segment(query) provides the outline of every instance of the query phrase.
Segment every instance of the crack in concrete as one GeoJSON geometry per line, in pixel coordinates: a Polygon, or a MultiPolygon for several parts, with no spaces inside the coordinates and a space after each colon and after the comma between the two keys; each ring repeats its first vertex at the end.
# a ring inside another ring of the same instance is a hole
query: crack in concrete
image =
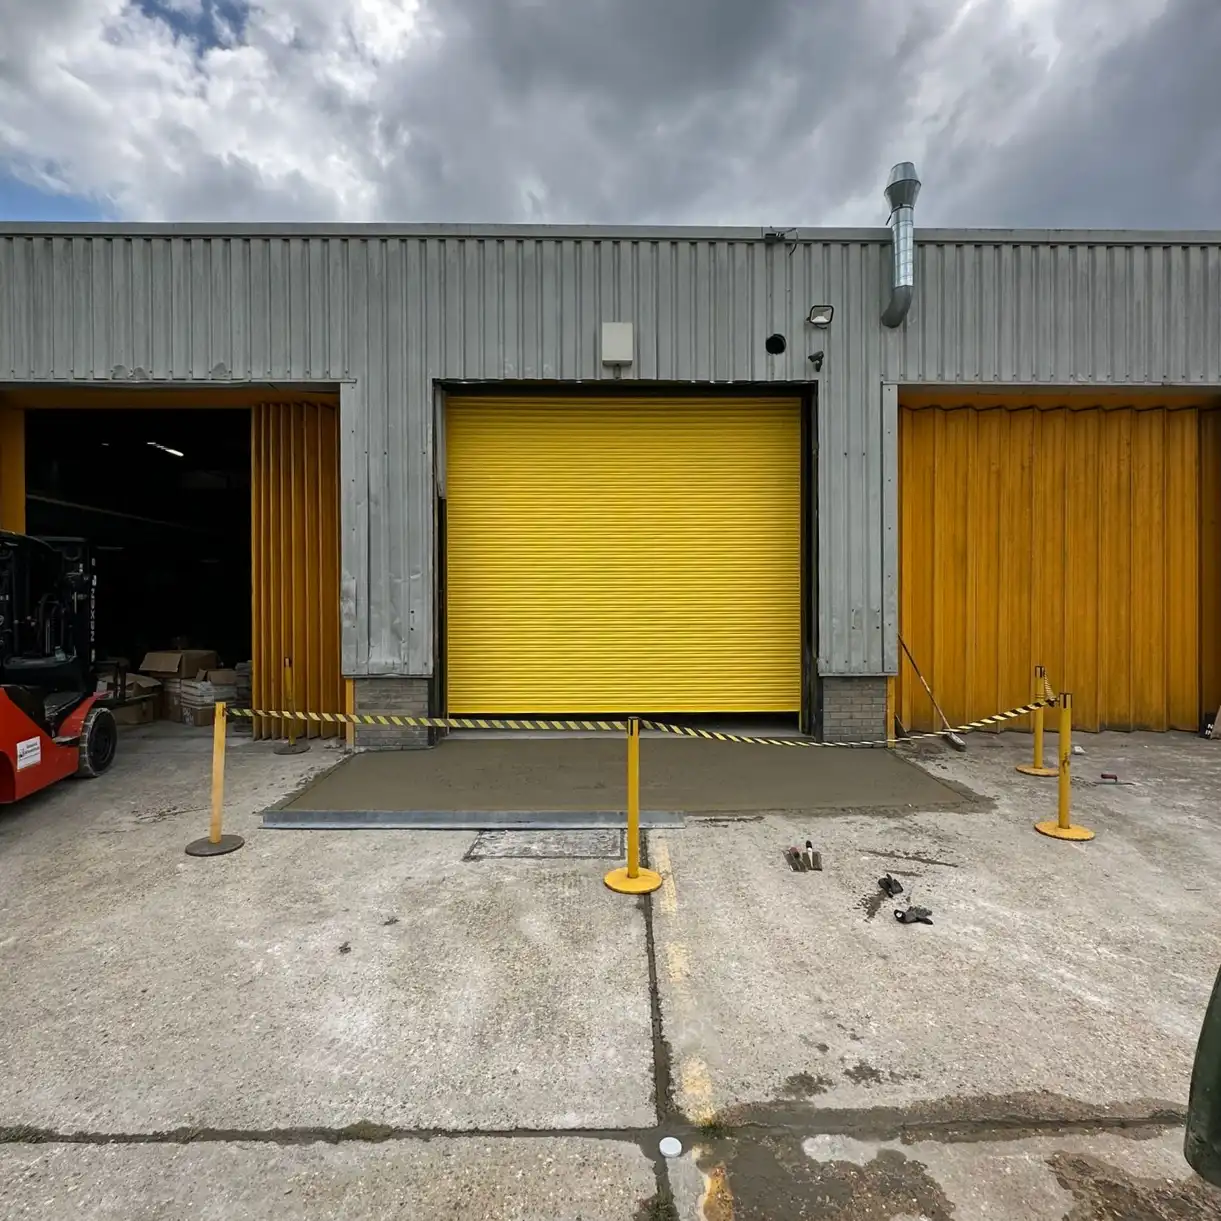
{"type": "MultiPolygon", "coordinates": [[[[800,1134],[804,1136],[841,1135],[861,1140],[952,1143],[987,1140],[1018,1140],[1041,1135],[1115,1133],[1141,1137],[1185,1125],[1186,1108],[1166,1107],[1147,1112],[1118,1114],[1101,1112],[1070,1117],[999,1116],[974,1118],[968,1115],[938,1119],[907,1119],[900,1108],[834,1111],[811,1106],[769,1118],[745,1116],[736,1123],[730,1113],[716,1122],[717,1136],[800,1134]]],[[[257,1143],[291,1146],[315,1143],[377,1143],[478,1138],[539,1140],[576,1137],[639,1144],[653,1160],[658,1157],[657,1143],[662,1135],[675,1135],[687,1145],[708,1136],[709,1127],[673,1118],[654,1127],[592,1128],[415,1128],[360,1122],[340,1127],[312,1126],[255,1129],[210,1127],[183,1127],[142,1132],[66,1131],[30,1125],[0,1125],[0,1144],[181,1145],[200,1143],[257,1143]]]]}
{"type": "Polygon", "coordinates": [[[628,1128],[616,1129],[584,1128],[533,1129],[529,1128],[412,1128],[360,1122],[340,1127],[312,1126],[259,1129],[188,1127],[140,1132],[62,1131],[28,1125],[0,1126],[0,1144],[179,1145],[202,1143],[261,1143],[288,1147],[316,1143],[379,1143],[474,1138],[524,1139],[553,1139],[567,1137],[581,1137],[642,1144],[655,1135],[655,1129],[628,1128]]]}
{"type": "MultiPolygon", "coordinates": [[[[649,994],[655,1113],[658,1127],[639,1141],[642,1152],[649,1158],[654,1168],[655,1192],[654,1197],[641,1202],[637,1216],[643,1221],[677,1221],[677,1214],[664,1157],[660,1150],[660,1136],[674,1134],[660,1130],[678,1115],[674,1099],[672,1053],[664,1032],[655,940],[653,898],[652,894],[641,896],[640,905],[644,926],[649,994]]],[[[648,834],[641,837],[642,862],[646,868],[650,866],[648,834]]]]}
{"type": "Polygon", "coordinates": [[[1186,1108],[1158,1100],[1145,1100],[1132,1104],[1115,1104],[1096,1108],[1083,1106],[1070,1099],[1049,1095],[1029,1095],[964,1097],[912,1104],[905,1107],[878,1107],[836,1110],[824,1109],[811,1102],[787,1100],[730,1107],[717,1116],[717,1122],[726,1132],[771,1134],[801,1132],[811,1136],[845,1136],[864,1141],[913,1143],[925,1141],[947,1144],[968,1142],[1017,1140],[1045,1135],[1113,1133],[1141,1139],[1186,1124],[1186,1108]]]}
{"type": "Polygon", "coordinates": [[[954,869],[960,868],[959,864],[919,853],[907,853],[891,851],[866,850],[865,855],[886,859],[900,860],[932,866],[939,866],[954,869]]]}

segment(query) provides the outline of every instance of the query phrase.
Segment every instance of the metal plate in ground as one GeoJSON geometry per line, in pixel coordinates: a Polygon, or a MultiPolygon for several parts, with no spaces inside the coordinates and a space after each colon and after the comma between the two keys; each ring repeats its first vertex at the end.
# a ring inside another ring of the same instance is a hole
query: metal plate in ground
{"type": "Polygon", "coordinates": [[[468,860],[513,858],[520,859],[620,859],[623,854],[622,832],[609,830],[492,830],[479,833],[466,856],[468,860]]]}

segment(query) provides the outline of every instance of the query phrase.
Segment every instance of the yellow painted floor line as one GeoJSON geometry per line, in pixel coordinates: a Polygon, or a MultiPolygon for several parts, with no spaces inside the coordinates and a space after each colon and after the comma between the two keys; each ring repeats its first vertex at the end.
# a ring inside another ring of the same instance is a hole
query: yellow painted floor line
{"type": "Polygon", "coordinates": [[[689,953],[686,944],[675,942],[666,942],[664,948],[667,973],[669,978],[674,985],[681,987],[685,985],[691,974],[689,953]]]}
{"type": "Polygon", "coordinates": [[[659,912],[668,916],[675,914],[677,909],[677,896],[672,874],[672,870],[668,844],[664,838],[658,837],[654,840],[651,836],[650,844],[655,860],[655,865],[663,880],[658,899],[659,912]]]}
{"type": "Polygon", "coordinates": [[[715,1114],[712,1084],[706,1063],[700,1057],[690,1057],[683,1062],[680,1073],[681,1085],[685,1103],[683,1109],[693,1123],[702,1124],[710,1122],[715,1114]]]}

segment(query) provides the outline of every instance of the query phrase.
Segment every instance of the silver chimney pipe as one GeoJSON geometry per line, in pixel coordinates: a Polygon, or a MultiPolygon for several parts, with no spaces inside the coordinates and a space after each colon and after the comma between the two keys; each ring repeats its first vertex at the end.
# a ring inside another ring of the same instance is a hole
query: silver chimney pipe
{"type": "Polygon", "coordinates": [[[891,210],[888,223],[892,233],[892,290],[889,302],[882,316],[882,323],[889,328],[899,327],[906,318],[914,295],[914,206],[921,187],[913,162],[901,162],[892,167],[885,193],[891,210]]]}

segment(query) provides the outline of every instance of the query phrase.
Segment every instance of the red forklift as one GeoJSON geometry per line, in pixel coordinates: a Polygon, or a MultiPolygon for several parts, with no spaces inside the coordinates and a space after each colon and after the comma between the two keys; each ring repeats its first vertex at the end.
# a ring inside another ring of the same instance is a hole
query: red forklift
{"type": "Polygon", "coordinates": [[[97,688],[95,625],[96,573],[88,545],[81,539],[45,539],[0,530],[0,803],[11,803],[69,776],[97,777],[113,763],[117,745],[117,722],[97,688]]]}

